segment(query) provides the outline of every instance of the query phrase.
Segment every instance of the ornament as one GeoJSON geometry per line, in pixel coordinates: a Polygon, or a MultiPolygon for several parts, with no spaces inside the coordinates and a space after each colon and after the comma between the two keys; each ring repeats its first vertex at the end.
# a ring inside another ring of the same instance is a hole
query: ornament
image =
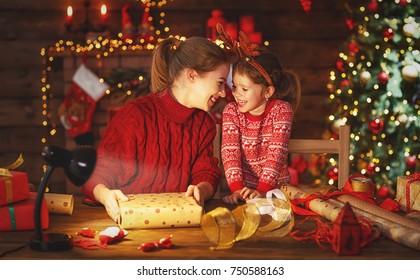
{"type": "Polygon", "coordinates": [[[406,114],[402,114],[397,116],[397,121],[401,123],[401,124],[405,126],[405,125],[408,121],[408,116],[406,114]]]}
{"type": "Polygon", "coordinates": [[[413,35],[416,31],[416,25],[412,23],[408,23],[403,26],[403,31],[404,35],[405,35],[409,37],[413,37],[413,35]]]}
{"type": "Polygon", "coordinates": [[[390,40],[394,37],[395,31],[391,28],[389,27],[384,30],[383,34],[385,37],[386,38],[390,40]]]}
{"type": "Polygon", "coordinates": [[[377,79],[378,77],[378,81],[379,83],[384,85],[387,84],[388,81],[390,77],[389,78],[389,74],[384,71],[383,70],[380,74],[379,72],[377,79]]]}
{"type": "Polygon", "coordinates": [[[367,167],[366,169],[366,173],[369,175],[371,175],[375,174],[376,164],[372,162],[370,162],[367,167]]]}
{"type": "Polygon", "coordinates": [[[406,166],[407,169],[414,169],[416,166],[417,160],[415,155],[411,155],[413,156],[409,156],[405,158],[406,166]]]}
{"type": "Polygon", "coordinates": [[[327,173],[329,179],[331,179],[335,181],[339,180],[338,179],[338,167],[333,167],[329,169],[327,173]]]}
{"type": "Polygon", "coordinates": [[[303,10],[307,13],[309,13],[311,9],[312,1],[310,0],[300,0],[301,5],[303,10]]]}
{"type": "Polygon", "coordinates": [[[340,83],[339,85],[340,89],[347,88],[345,87],[349,87],[351,86],[351,82],[347,79],[343,79],[340,83]]]}
{"type": "Polygon", "coordinates": [[[347,26],[349,30],[354,30],[354,29],[356,25],[355,21],[352,19],[347,18],[345,21],[347,26]]]}
{"type": "Polygon", "coordinates": [[[358,53],[359,49],[359,47],[356,41],[352,40],[348,45],[347,47],[351,55],[354,55],[358,53]]]}
{"type": "Polygon", "coordinates": [[[336,68],[341,72],[344,72],[345,70],[344,66],[344,62],[341,60],[337,60],[336,64],[336,68]]]}
{"type": "Polygon", "coordinates": [[[402,72],[402,76],[405,81],[412,83],[416,81],[419,75],[419,72],[415,66],[411,65],[407,65],[403,67],[402,72]]]}
{"type": "Polygon", "coordinates": [[[336,134],[340,133],[339,132],[340,125],[341,126],[346,124],[346,121],[343,119],[337,119],[333,121],[331,125],[331,131],[336,134]]]}
{"type": "Polygon", "coordinates": [[[378,4],[376,0],[373,0],[367,4],[367,8],[369,12],[373,13],[377,11],[378,7],[378,4]]]}
{"type": "Polygon", "coordinates": [[[374,134],[377,134],[383,130],[384,124],[383,120],[379,118],[376,118],[370,122],[368,126],[370,131],[374,134]]]}
{"type": "Polygon", "coordinates": [[[370,81],[371,77],[371,76],[370,72],[366,71],[362,71],[359,77],[359,80],[362,85],[364,85],[368,83],[370,81]]]}
{"type": "Polygon", "coordinates": [[[376,193],[378,198],[384,199],[390,196],[390,194],[388,186],[384,185],[382,186],[380,186],[376,193]]]}
{"type": "Polygon", "coordinates": [[[400,5],[405,7],[406,5],[407,7],[408,1],[406,0],[400,0],[399,3],[400,5]]]}

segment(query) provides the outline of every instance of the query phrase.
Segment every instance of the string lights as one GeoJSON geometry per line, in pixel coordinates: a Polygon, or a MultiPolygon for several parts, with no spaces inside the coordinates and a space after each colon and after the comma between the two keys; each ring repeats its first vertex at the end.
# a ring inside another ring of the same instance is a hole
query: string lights
{"type": "MultiPolygon", "coordinates": [[[[113,39],[104,36],[90,37],[85,37],[85,40],[67,40],[63,39],[45,48],[41,49],[40,54],[42,58],[43,68],[41,77],[42,125],[46,130],[46,134],[39,140],[45,145],[49,144],[51,137],[55,136],[57,132],[57,123],[53,121],[52,105],[54,98],[54,92],[61,89],[54,88],[50,76],[55,60],[67,56],[84,56],[93,57],[99,60],[112,56],[132,55],[138,53],[151,53],[159,42],[165,38],[173,35],[168,35],[170,28],[165,25],[165,13],[159,10],[168,1],[161,1],[141,0],[140,3],[147,13],[153,11],[157,20],[151,15],[147,16],[150,38],[125,38],[123,33],[117,34],[117,38],[113,39]]],[[[70,5],[67,9],[67,16],[65,20],[65,25],[69,27],[73,26],[73,18],[74,10],[70,5]]],[[[106,24],[107,12],[106,7],[102,6],[102,24],[106,24]]],[[[185,37],[176,35],[175,37],[185,41],[185,37]]],[[[104,78],[100,76],[100,81],[103,82],[104,78]]],[[[107,94],[113,94],[108,91],[107,94]]],[[[84,1],[87,3],[91,1],[84,1]]]]}

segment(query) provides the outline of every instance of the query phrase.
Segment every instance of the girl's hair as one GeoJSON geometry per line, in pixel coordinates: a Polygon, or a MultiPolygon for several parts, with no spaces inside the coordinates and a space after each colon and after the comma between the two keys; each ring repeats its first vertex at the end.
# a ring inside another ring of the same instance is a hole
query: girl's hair
{"type": "MultiPolygon", "coordinates": [[[[283,68],[277,57],[271,52],[267,50],[259,50],[260,54],[259,56],[255,56],[251,59],[255,59],[266,71],[270,77],[276,90],[272,98],[284,100],[291,104],[295,112],[300,102],[301,94],[301,88],[300,81],[296,73],[292,71],[283,68]]],[[[269,85],[267,81],[261,73],[245,60],[239,58],[234,67],[234,72],[247,75],[254,83],[268,87],[269,85]]]]}
{"type": "Polygon", "coordinates": [[[225,63],[229,63],[229,58],[225,51],[213,42],[203,37],[193,37],[189,38],[185,41],[181,41],[173,37],[171,37],[162,41],[155,50],[154,52],[151,71],[151,86],[152,92],[158,92],[170,87],[176,78],[183,69],[188,68],[194,69],[200,74],[215,70],[218,66],[225,63]]]}

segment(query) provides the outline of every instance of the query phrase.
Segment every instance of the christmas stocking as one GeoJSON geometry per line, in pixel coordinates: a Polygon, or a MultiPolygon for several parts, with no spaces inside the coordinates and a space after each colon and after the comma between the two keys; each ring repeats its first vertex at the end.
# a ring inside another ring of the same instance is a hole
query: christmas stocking
{"type": "Polygon", "coordinates": [[[79,145],[93,145],[94,140],[91,129],[92,118],[96,107],[96,103],[104,94],[109,85],[99,81],[99,78],[83,64],[76,70],[72,80],[73,82],[70,88],[66,94],[63,102],[58,109],[58,113],[60,120],[67,132],[75,141],[79,145]]]}

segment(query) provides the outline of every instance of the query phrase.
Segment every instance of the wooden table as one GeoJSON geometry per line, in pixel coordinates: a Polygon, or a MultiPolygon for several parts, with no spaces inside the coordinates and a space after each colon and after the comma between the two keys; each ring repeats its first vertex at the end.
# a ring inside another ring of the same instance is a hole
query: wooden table
{"type": "MultiPolygon", "coordinates": [[[[208,249],[212,245],[200,228],[173,228],[171,229],[130,230],[126,238],[121,242],[109,245],[109,249],[87,250],[77,247],[61,252],[39,252],[31,250],[28,245],[17,251],[6,254],[3,258],[11,260],[34,259],[82,260],[87,259],[98,260],[113,259],[117,260],[138,259],[187,260],[191,259],[202,260],[212,259],[217,260],[229,259],[242,260],[261,260],[265,259],[276,260],[390,260],[402,260],[411,259],[420,260],[420,252],[395,242],[385,237],[376,240],[370,248],[363,248],[362,254],[354,256],[338,256],[331,250],[324,250],[313,242],[299,242],[288,236],[275,240],[260,240],[253,238],[236,243],[233,249],[216,251],[208,249]],[[169,235],[173,235],[172,240],[175,246],[171,249],[164,249],[146,253],[136,249],[141,243],[152,241],[156,241],[169,235]]],[[[50,227],[44,232],[65,233],[71,234],[75,239],[79,237],[74,234],[86,226],[99,231],[115,224],[110,220],[103,207],[83,205],[81,197],[75,197],[75,203],[73,215],[58,215],[50,214],[50,227]]],[[[19,231],[17,232],[0,232],[0,253],[18,248],[28,242],[33,235],[33,231],[19,231]]],[[[229,207],[219,200],[213,200],[206,203],[206,212],[218,206],[229,207]]]]}

